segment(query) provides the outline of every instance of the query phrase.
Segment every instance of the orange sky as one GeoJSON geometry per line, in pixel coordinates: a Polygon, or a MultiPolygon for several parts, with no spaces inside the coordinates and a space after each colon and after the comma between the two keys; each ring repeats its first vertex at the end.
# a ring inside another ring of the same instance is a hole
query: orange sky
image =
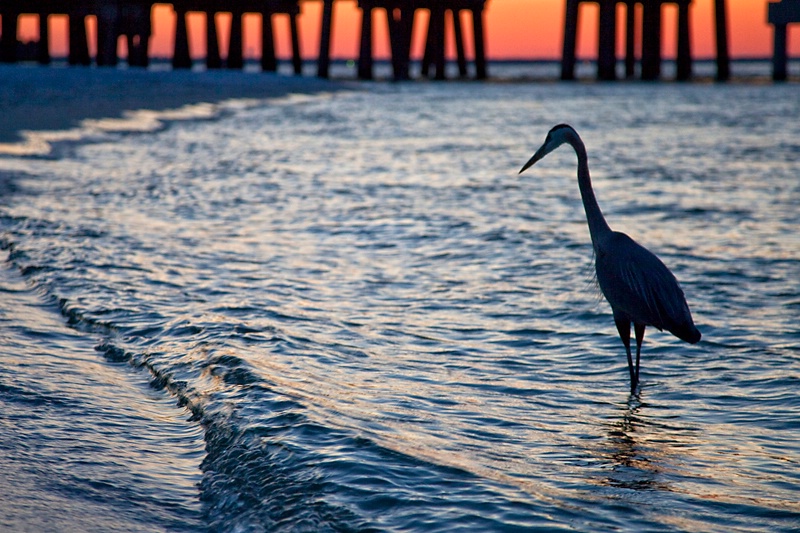
{"type": "MultiPolygon", "coordinates": [[[[563,35],[564,0],[488,0],[484,17],[487,55],[491,58],[559,58],[563,35]]],[[[766,23],[767,0],[728,0],[728,12],[730,53],[732,57],[769,56],[772,52],[773,28],[766,23]]],[[[338,0],[335,5],[332,53],[334,57],[357,57],[360,15],[355,0],[338,0]]],[[[692,53],[696,57],[712,57],[715,53],[713,21],[713,0],[693,0],[691,8],[692,53]]],[[[170,56],[173,45],[174,14],[170,5],[162,4],[154,9],[151,48],[152,54],[170,56]]],[[[302,3],[300,22],[301,49],[304,56],[315,58],[318,48],[321,2],[307,1],[302,3]]],[[[585,4],[581,7],[578,52],[583,57],[596,57],[597,41],[597,4],[585,4]]],[[[190,49],[193,58],[205,55],[205,15],[191,13],[189,21],[190,49]]],[[[665,57],[674,57],[677,7],[668,5],[663,9],[663,53],[665,57]]],[[[247,55],[256,55],[260,49],[260,15],[245,15],[245,49],[247,55]]],[[[65,54],[67,17],[56,16],[50,18],[51,53],[65,54]]],[[[377,33],[374,42],[376,56],[388,57],[388,43],[385,14],[377,10],[374,25],[377,33]]],[[[275,16],[276,47],[279,57],[289,56],[288,23],[286,16],[275,16]]],[[[20,19],[20,37],[24,40],[37,38],[36,16],[28,15],[20,19]]],[[[417,15],[419,23],[415,25],[413,54],[420,53],[427,14],[421,12],[417,15]]],[[[790,26],[789,37],[790,55],[800,55],[800,25],[790,26]]],[[[229,25],[230,15],[217,14],[221,39],[227,41],[225,28],[229,25]]],[[[624,24],[624,7],[618,6],[618,35],[622,35],[624,24]]],[[[88,26],[90,34],[94,34],[94,21],[90,19],[88,26]]],[[[617,47],[622,58],[623,43],[620,37],[617,47]]],[[[471,39],[467,38],[467,51],[471,55],[471,39]]],[[[223,42],[220,48],[224,55],[228,43],[223,42]]],[[[470,15],[463,13],[464,21],[469,23],[470,15]]]]}

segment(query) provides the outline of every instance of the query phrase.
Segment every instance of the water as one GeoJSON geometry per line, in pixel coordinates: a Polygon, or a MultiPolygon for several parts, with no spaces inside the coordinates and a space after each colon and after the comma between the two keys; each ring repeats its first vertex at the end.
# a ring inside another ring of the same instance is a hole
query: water
{"type": "Polygon", "coordinates": [[[71,520],[128,530],[303,531],[797,531],[800,527],[800,395],[800,235],[800,120],[795,85],[476,83],[377,84],[355,90],[236,106],[215,120],[184,120],[150,133],[92,133],[91,142],[68,141],[41,157],[1,158],[3,255],[0,367],[4,464],[2,523],[53,527],[35,509],[54,509],[71,520]],[[692,347],[666,334],[648,330],[643,357],[641,395],[629,398],[626,360],[608,308],[593,283],[591,247],[575,179],[575,156],[563,147],[520,177],[517,173],[553,124],[571,122],[586,141],[597,197],[611,225],[656,251],[681,282],[704,340],[692,347]]]}

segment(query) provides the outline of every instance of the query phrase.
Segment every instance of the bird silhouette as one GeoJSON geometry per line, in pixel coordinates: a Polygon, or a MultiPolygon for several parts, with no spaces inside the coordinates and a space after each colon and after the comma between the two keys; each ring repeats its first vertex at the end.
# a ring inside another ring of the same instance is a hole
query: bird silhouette
{"type": "Polygon", "coordinates": [[[647,325],[668,331],[683,341],[693,344],[701,340],[701,334],[695,326],[683,292],[674,276],[658,257],[625,234],[611,230],[600,209],[592,189],[585,145],[576,131],[568,124],[559,124],[549,131],[544,143],[521,169],[520,174],[563,144],[568,144],[574,149],[578,159],[577,178],[594,250],[596,275],[601,291],[611,307],[615,324],[626,351],[631,383],[631,393],[635,395],[639,382],[639,367],[642,343],[647,325]],[[630,343],[631,323],[634,328],[636,344],[635,366],[632,357],[630,343]]]}

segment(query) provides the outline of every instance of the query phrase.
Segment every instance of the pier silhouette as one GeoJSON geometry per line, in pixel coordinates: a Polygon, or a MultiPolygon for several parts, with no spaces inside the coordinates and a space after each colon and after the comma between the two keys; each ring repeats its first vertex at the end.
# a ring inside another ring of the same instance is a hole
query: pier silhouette
{"type": "MultiPolygon", "coordinates": [[[[155,2],[143,0],[0,0],[0,62],[15,62],[23,56],[43,64],[49,63],[47,18],[53,14],[67,15],[69,22],[69,45],[68,62],[72,65],[91,65],[85,20],[89,16],[96,17],[96,54],[94,61],[99,66],[112,66],[118,63],[117,44],[120,36],[126,39],[129,66],[146,67],[150,59],[148,48],[151,32],[151,13],[155,2]],[[17,20],[22,13],[39,15],[39,41],[23,48],[17,39],[17,20]]],[[[474,78],[481,79],[488,77],[483,17],[487,0],[357,0],[361,14],[357,75],[361,79],[373,79],[373,32],[377,12],[384,12],[388,30],[393,77],[397,80],[410,79],[411,43],[417,11],[424,10],[429,14],[420,72],[423,77],[446,79],[445,41],[448,31],[452,32],[459,77],[467,77],[468,62],[464,49],[464,34],[472,31],[474,78]],[[462,12],[470,13],[472,25],[464,27],[462,12]]],[[[624,78],[633,78],[638,76],[647,81],[661,78],[661,11],[664,4],[675,4],[678,8],[676,78],[684,81],[692,77],[689,6],[692,0],[552,0],[565,2],[561,80],[575,79],[578,20],[581,5],[590,2],[599,5],[598,30],[597,79],[613,80],[618,78],[615,44],[617,40],[617,6],[622,3],[626,8],[624,78]],[[638,23],[641,43],[635,41],[638,23]],[[641,17],[634,16],[638,5],[641,9],[641,17]]],[[[297,19],[301,12],[300,0],[176,0],[171,3],[176,15],[172,64],[174,69],[192,68],[186,17],[192,11],[206,14],[206,68],[243,68],[243,20],[244,13],[261,14],[262,48],[260,52],[260,65],[263,71],[276,71],[278,63],[275,53],[273,14],[288,15],[293,71],[301,75],[303,68],[297,19]],[[229,34],[229,50],[226,58],[220,57],[219,32],[229,34]],[[219,28],[214,14],[223,12],[232,14],[229,28],[219,28]]],[[[786,24],[798,21],[799,0],[782,0],[769,5],[769,21],[775,25],[775,78],[786,77],[786,24]]],[[[717,80],[727,80],[730,74],[725,0],[714,0],[717,55],[717,80]]],[[[329,77],[331,36],[334,28],[334,0],[316,0],[322,2],[321,34],[317,60],[317,76],[329,77]]]]}
{"type": "Polygon", "coordinates": [[[774,26],[773,70],[773,79],[777,81],[783,81],[787,79],[787,26],[791,23],[800,23],[800,0],[781,0],[777,2],[770,2],[768,5],[768,22],[774,26]]]}
{"type": "MultiPolygon", "coordinates": [[[[461,22],[460,11],[469,11],[472,15],[473,40],[475,44],[475,70],[477,79],[487,78],[482,16],[486,0],[359,0],[359,6],[362,11],[358,76],[362,79],[372,79],[372,36],[373,13],[376,9],[385,11],[390,39],[392,67],[395,79],[409,79],[409,74],[411,39],[417,10],[427,10],[429,14],[426,41],[421,70],[423,76],[441,80],[445,78],[445,39],[447,16],[454,33],[459,74],[462,78],[467,75],[467,62],[464,50],[463,37],[464,29],[461,22]]],[[[319,74],[325,76],[325,72],[319,74]]]]}
{"type": "Polygon", "coordinates": [[[172,62],[173,68],[189,68],[193,65],[189,53],[189,44],[186,18],[189,12],[204,12],[206,16],[206,40],[207,46],[206,67],[210,69],[223,67],[223,62],[219,52],[219,44],[216,14],[222,12],[231,13],[231,22],[229,30],[229,50],[224,66],[238,70],[244,66],[243,45],[243,17],[245,13],[259,13],[262,18],[262,48],[260,58],[261,67],[265,71],[277,71],[277,63],[274,43],[273,14],[288,14],[289,21],[293,69],[296,75],[302,73],[302,60],[300,50],[297,17],[300,13],[300,7],[297,0],[239,0],[235,1],[215,0],[180,0],[172,3],[176,13],[175,46],[172,62]]]}
{"type": "MultiPolygon", "coordinates": [[[[625,49],[625,78],[632,78],[635,74],[635,46],[636,22],[635,9],[638,4],[642,6],[641,29],[641,80],[655,80],[661,76],[661,11],[664,4],[676,4],[678,8],[676,75],[677,80],[688,80],[692,73],[689,8],[691,0],[566,0],[566,7],[561,80],[573,80],[575,75],[577,29],[580,3],[595,3],[599,5],[598,36],[597,78],[601,80],[613,80],[617,78],[617,60],[615,48],[617,35],[616,22],[616,11],[618,3],[626,7],[625,49]]],[[[730,73],[728,52],[726,11],[724,0],[715,0],[715,22],[717,53],[717,80],[728,80],[730,73]]]]}

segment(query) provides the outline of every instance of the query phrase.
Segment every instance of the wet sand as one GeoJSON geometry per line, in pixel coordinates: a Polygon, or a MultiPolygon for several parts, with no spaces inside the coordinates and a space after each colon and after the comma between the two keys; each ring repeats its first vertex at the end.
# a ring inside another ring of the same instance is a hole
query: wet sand
{"type": "Polygon", "coordinates": [[[79,127],[84,119],[120,118],[128,111],[148,110],[159,111],[179,108],[191,104],[208,103],[212,104],[239,98],[267,98],[284,96],[293,93],[313,93],[344,88],[343,84],[311,77],[298,77],[269,73],[218,70],[208,72],[54,66],[46,67],[35,65],[0,65],[0,143],[15,143],[24,140],[23,131],[44,131],[61,130],[79,127]]]}

